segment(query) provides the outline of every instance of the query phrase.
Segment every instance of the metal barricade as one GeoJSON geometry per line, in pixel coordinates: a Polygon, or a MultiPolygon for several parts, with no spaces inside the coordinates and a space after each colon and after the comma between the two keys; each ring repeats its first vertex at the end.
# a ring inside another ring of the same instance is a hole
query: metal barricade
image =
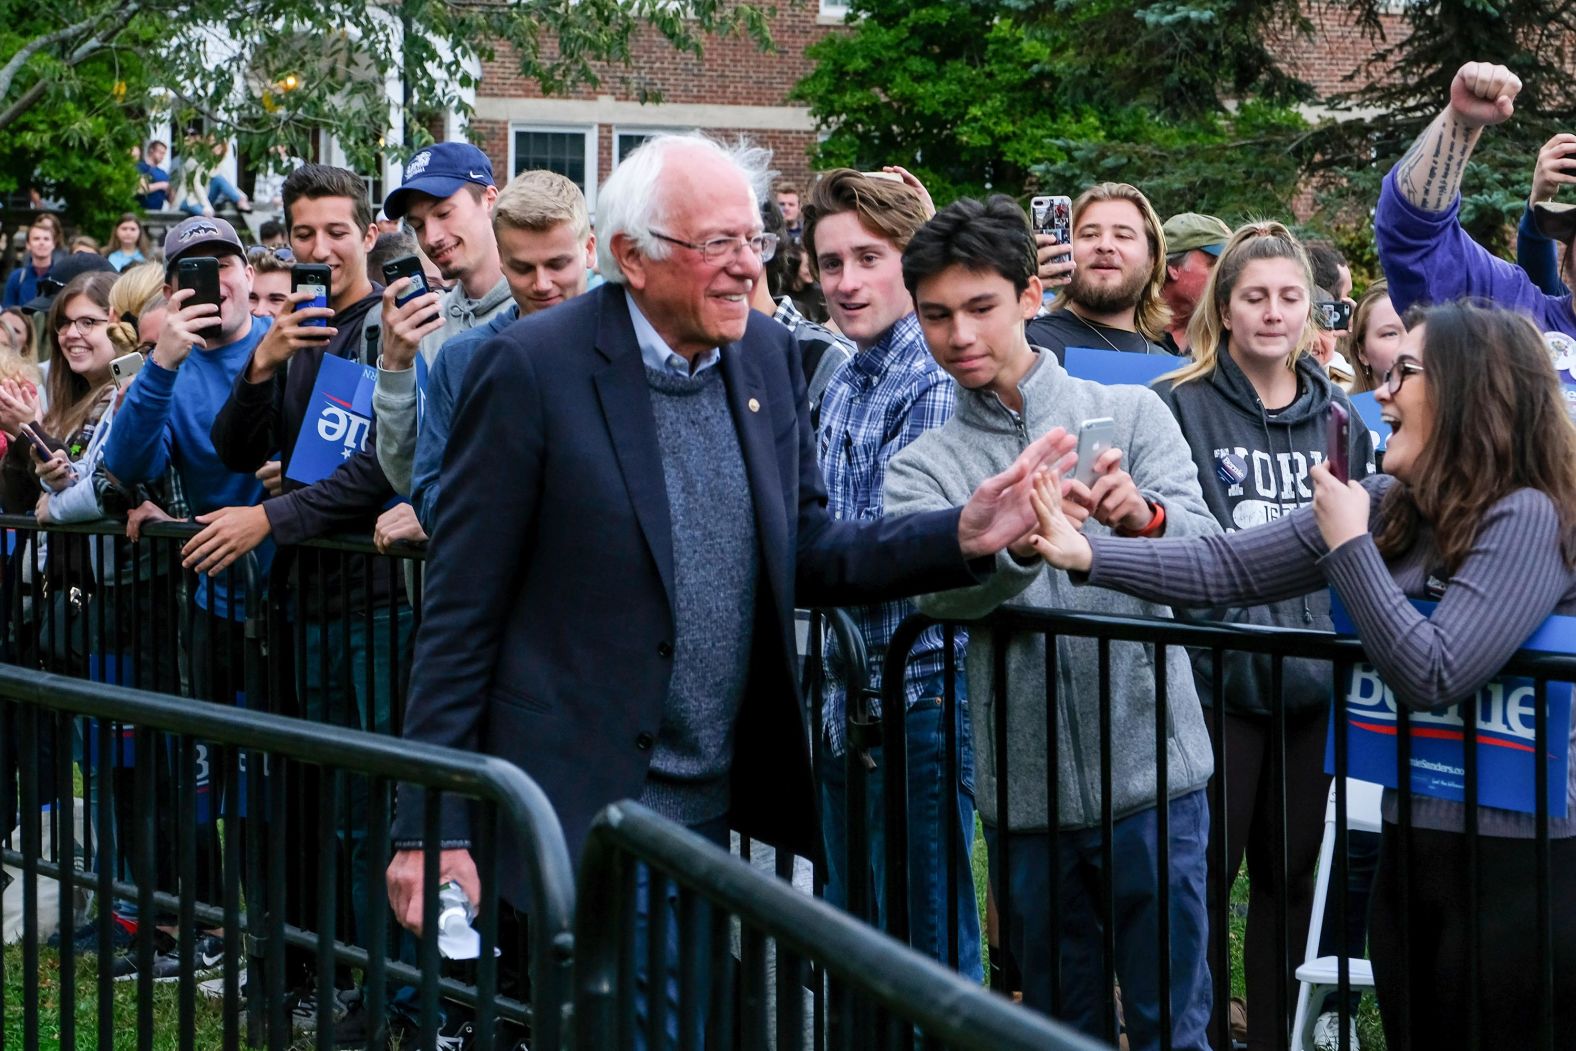
{"type": "MultiPolygon", "coordinates": [[[[1092,968],[1104,999],[1105,1038],[1116,1041],[1119,993],[1112,841],[1113,825],[1111,647],[1119,642],[1140,645],[1153,672],[1155,785],[1170,786],[1167,743],[1173,713],[1167,702],[1167,654],[1179,647],[1189,649],[1212,668],[1213,696],[1201,696],[1212,737],[1214,772],[1208,786],[1211,813],[1223,813],[1233,772],[1223,747],[1223,663],[1229,653],[1265,654],[1271,667],[1268,761],[1271,785],[1268,807],[1276,822],[1271,872],[1253,875],[1286,886],[1287,722],[1282,680],[1284,661],[1294,658],[1329,662],[1336,685],[1364,658],[1358,641],[1313,631],[1190,623],[1157,618],[1104,616],[1068,611],[1005,608],[967,627],[974,639],[988,639],[993,647],[992,691],[969,702],[988,706],[989,742],[996,768],[995,813],[999,820],[1025,792],[1045,801],[1051,824],[1049,873],[1059,872],[1063,847],[1057,824],[1060,765],[1083,761],[1099,780],[1098,866],[1103,881],[1096,894],[1102,948],[1094,961],[1051,957],[1052,1014],[1059,1013],[1065,967],[1092,968]],[[1028,635],[1043,639],[1045,693],[1042,716],[1049,750],[1043,784],[1010,777],[1008,755],[1009,699],[1007,642],[1028,635]],[[1093,640],[1097,655],[1099,723],[1094,756],[1060,753],[1058,641],[1093,640]]],[[[939,622],[918,614],[901,624],[886,654],[883,696],[886,810],[887,932],[907,942],[910,890],[899,860],[906,856],[903,682],[908,651],[923,630],[939,622]]],[[[1524,978],[1536,991],[1538,1048],[1554,1049],[1554,966],[1549,783],[1536,779],[1533,850],[1537,967],[1524,978]]],[[[1412,787],[1412,728],[1422,716],[1395,706],[1396,768],[1384,836],[1394,845],[1400,899],[1400,957],[1407,960],[1415,919],[1409,896],[1417,863],[1409,858],[1417,796],[1412,787]]],[[[1485,957],[1479,903],[1492,891],[1480,882],[1480,784],[1476,721],[1464,719],[1459,732],[1464,750],[1466,876],[1460,890],[1470,925],[1464,967],[1481,983],[1485,957]]],[[[1330,886],[1331,918],[1339,931],[1348,927],[1348,739],[1345,733],[1329,734],[1333,770],[1334,848],[1330,886]]],[[[1511,659],[1499,674],[1533,680],[1536,740],[1526,746],[1539,770],[1546,769],[1552,746],[1544,701],[1549,683],[1576,682],[1576,658],[1523,652],[1511,659]]],[[[1292,1034],[1293,971],[1304,960],[1304,929],[1292,929],[1284,900],[1276,901],[1272,939],[1288,980],[1275,984],[1272,1002],[1250,1004],[1251,1010],[1272,1011],[1278,1032],[1300,1042],[1303,1034],[1292,1034]]],[[[1231,1047],[1225,1008],[1233,979],[1228,929],[1218,923],[1209,932],[1209,958],[1215,1008],[1208,1035],[1215,1048],[1231,1047]]],[[[1160,923],[1154,947],[1159,973],[1159,1047],[1171,1047],[1171,923],[1160,923]]],[[[992,879],[996,906],[1005,930],[1017,910],[1007,880],[1010,837],[999,834],[992,879]]],[[[1352,956],[1340,952],[1334,986],[1340,1045],[1347,1045],[1352,956]]],[[[1156,871],[1170,870],[1169,806],[1155,806],[1156,871]]],[[[1471,1003],[1462,1046],[1482,1046],[1481,1008],[1471,1003]]],[[[1222,872],[1227,848],[1218,822],[1212,822],[1209,852],[1222,872]]],[[[1330,720],[1337,727],[1347,726],[1347,696],[1334,688],[1330,720]]],[[[952,726],[957,668],[946,673],[944,724],[952,726]]],[[[1054,930],[1065,922],[1053,877],[1046,906],[1054,930]]],[[[1154,888],[1160,916],[1173,916],[1165,878],[1154,888]]],[[[1434,994],[1421,986],[1408,997],[1416,1009],[1434,994]]],[[[949,819],[940,836],[973,835],[949,819]]],[[[1231,886],[1210,887],[1224,904],[1231,886]]]]}
{"type": "Polygon", "coordinates": [[[989,1051],[1093,1051],[1098,1045],[994,996],[845,915],[748,866],[691,832],[627,801],[607,808],[594,825],[580,866],[575,1016],[579,1051],[622,1051],[629,1048],[806,1048],[802,1016],[809,968],[818,967],[828,978],[827,992],[843,1022],[837,1048],[915,1047],[989,1051]],[[650,901],[659,901],[670,884],[676,887],[677,954],[668,957],[652,935],[647,954],[635,953],[636,885],[644,874],[650,901]],[[638,988],[651,988],[650,974],[668,970],[674,997],[645,1004],[638,988]],[[775,1031],[771,1031],[765,963],[769,945],[777,951],[775,1031]],[[739,928],[740,955],[736,962],[729,945],[734,925],[739,928]]]}
{"type": "Polygon", "coordinates": [[[572,966],[573,882],[561,828],[544,795],[518,768],[493,758],[255,712],[0,665],[0,717],[19,760],[21,839],[2,854],[22,874],[24,922],[20,974],[0,973],[0,988],[21,984],[21,1047],[38,1048],[43,1033],[58,1033],[60,1046],[77,1047],[78,956],[96,954],[97,1046],[116,1045],[115,973],[123,967],[135,976],[136,1047],[150,1048],[155,1038],[155,982],[177,985],[174,1023],[180,1048],[194,1047],[200,980],[214,963],[196,947],[205,930],[218,961],[210,993],[220,1001],[223,1047],[247,1043],[284,1049],[295,1039],[287,1002],[287,961],[308,961],[315,969],[315,1016],[298,1020],[315,1030],[317,1047],[334,1047],[344,1000],[334,979],[349,976],[361,990],[365,1047],[383,1048],[389,1036],[391,989],[415,1003],[406,1016],[417,1047],[434,1047],[440,1025],[470,1011],[475,1047],[510,1047],[527,1034],[533,1047],[556,1048],[563,1040],[572,966]],[[439,850],[437,798],[444,793],[471,800],[477,813],[473,849],[482,886],[476,925],[482,942],[473,974],[444,974],[437,946],[439,850]],[[426,791],[424,934],[416,945],[399,945],[382,877],[382,860],[390,856],[389,816],[395,782],[419,785],[426,791]],[[516,944],[525,958],[495,957],[505,905],[497,896],[497,837],[511,836],[521,844],[527,900],[513,903],[530,919],[516,944]],[[368,799],[367,856],[380,860],[352,903],[334,820],[339,799],[360,785],[368,799]],[[286,895],[288,849],[309,857],[318,894],[312,929],[293,923],[286,895]],[[220,848],[222,873],[199,872],[201,763],[223,773],[224,790],[207,800],[220,848]],[[58,968],[45,967],[40,944],[39,879],[56,880],[60,891],[58,968]],[[317,822],[308,841],[293,834],[286,789],[307,770],[315,774],[317,822]],[[114,901],[135,902],[137,931],[130,951],[116,956],[114,901]],[[97,893],[97,917],[78,945],[70,903],[78,886],[97,893]],[[358,942],[334,937],[341,907],[363,908],[370,920],[358,942]],[[78,792],[87,803],[80,845],[71,818],[78,792]],[[174,928],[169,953],[156,955],[157,926],[174,928]],[[43,1017],[41,992],[54,985],[55,1018],[43,1017]],[[512,988],[500,988],[503,967],[520,972],[512,988]],[[40,848],[47,825],[55,849],[48,855],[40,848]],[[59,745],[41,762],[47,735],[59,745]]]}

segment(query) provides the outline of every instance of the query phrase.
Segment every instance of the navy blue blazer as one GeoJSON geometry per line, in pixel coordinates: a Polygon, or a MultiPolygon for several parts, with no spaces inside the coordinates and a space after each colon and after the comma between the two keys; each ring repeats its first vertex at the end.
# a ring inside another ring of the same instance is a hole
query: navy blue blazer
{"type": "MultiPolygon", "coordinates": [[[[464,380],[442,466],[443,492],[434,529],[404,732],[409,738],[506,757],[536,780],[555,806],[575,860],[595,815],[609,803],[641,794],[669,685],[675,631],[670,517],[648,382],[622,286],[608,283],[565,304],[520,320],[484,345],[464,380]]],[[[793,608],[866,603],[976,583],[991,561],[966,562],[958,546],[958,510],[859,523],[830,520],[808,421],[804,380],[794,343],[782,325],[753,311],[742,341],[722,347],[720,363],[745,462],[761,549],[761,582],[747,690],[737,719],[730,819],[734,828],[813,858],[819,846],[806,724],[798,687],[793,608]]],[[[423,826],[421,793],[401,789],[393,833],[396,842],[420,841],[423,826]]],[[[505,896],[523,902],[519,855],[505,837],[499,856],[505,896]]],[[[445,842],[469,840],[468,807],[446,803],[441,821],[445,842]]]]}

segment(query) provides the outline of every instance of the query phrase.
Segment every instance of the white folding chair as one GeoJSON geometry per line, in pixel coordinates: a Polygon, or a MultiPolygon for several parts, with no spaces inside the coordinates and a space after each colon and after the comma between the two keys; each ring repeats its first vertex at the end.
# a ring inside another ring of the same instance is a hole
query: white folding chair
{"type": "MultiPolygon", "coordinates": [[[[1313,1030],[1317,1019],[1316,1007],[1322,1004],[1327,994],[1339,987],[1338,956],[1318,956],[1336,842],[1336,785],[1332,782],[1327,806],[1304,962],[1294,973],[1300,985],[1292,1035],[1291,1051],[1312,1051],[1313,1030]]],[[[1347,778],[1347,830],[1380,833],[1382,829],[1381,803],[1383,788],[1376,784],[1347,778]]],[[[1349,982],[1352,989],[1371,989],[1374,984],[1370,961],[1365,958],[1348,958],[1349,982]]]]}

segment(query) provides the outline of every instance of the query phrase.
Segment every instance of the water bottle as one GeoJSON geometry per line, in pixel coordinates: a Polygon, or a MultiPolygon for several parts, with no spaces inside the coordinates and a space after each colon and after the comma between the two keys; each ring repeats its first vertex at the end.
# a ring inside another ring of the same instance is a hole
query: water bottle
{"type": "Polygon", "coordinates": [[[448,881],[440,885],[438,895],[439,909],[437,943],[440,954],[445,958],[457,960],[471,960],[480,956],[480,935],[471,925],[475,911],[465,892],[456,882],[448,881]]]}

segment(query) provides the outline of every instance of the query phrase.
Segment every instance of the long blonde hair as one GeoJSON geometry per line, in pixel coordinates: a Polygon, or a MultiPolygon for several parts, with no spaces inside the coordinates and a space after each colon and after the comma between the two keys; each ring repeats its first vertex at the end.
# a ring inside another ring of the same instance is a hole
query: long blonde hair
{"type": "Polygon", "coordinates": [[[1298,358],[1308,351],[1316,336],[1311,304],[1314,285],[1310,260],[1302,244],[1282,223],[1274,221],[1256,221],[1244,225],[1234,233],[1212,269],[1188,328],[1193,357],[1191,362],[1161,377],[1177,385],[1212,376],[1221,350],[1229,337],[1226,321],[1231,293],[1249,263],[1270,259],[1288,259],[1297,264],[1304,278],[1308,292],[1310,310],[1296,343],[1286,362],[1287,370],[1294,370],[1298,358]]]}
{"type": "MultiPolygon", "coordinates": [[[[1171,312],[1162,295],[1166,277],[1166,248],[1162,221],[1145,195],[1135,187],[1127,183],[1105,182],[1091,186],[1078,196],[1072,206],[1072,231],[1075,240],[1081,215],[1090,204],[1108,201],[1129,201],[1141,213],[1152,258],[1150,274],[1135,310],[1135,322],[1138,332],[1151,341],[1158,341],[1165,333],[1171,318],[1171,312]]],[[[1051,304],[1052,311],[1066,308],[1069,301],[1065,286],[1051,304]]]]}

